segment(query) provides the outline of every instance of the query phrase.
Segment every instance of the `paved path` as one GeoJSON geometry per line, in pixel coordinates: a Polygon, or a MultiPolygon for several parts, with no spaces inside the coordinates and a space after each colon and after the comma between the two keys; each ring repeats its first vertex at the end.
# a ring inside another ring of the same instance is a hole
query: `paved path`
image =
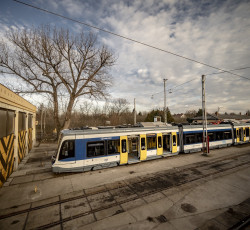
{"type": "MultiPolygon", "coordinates": [[[[44,145],[42,152],[40,147],[27,157],[20,169],[15,173],[6,186],[0,190],[1,216],[16,212],[16,215],[0,219],[0,229],[16,229],[20,228],[31,229],[55,222],[53,229],[71,229],[75,228],[90,229],[164,229],[194,229],[198,227],[206,228],[210,222],[219,229],[227,229],[227,224],[220,221],[219,215],[231,215],[234,206],[249,198],[250,184],[249,177],[250,173],[249,166],[250,146],[247,145],[212,151],[211,155],[205,158],[197,153],[156,160],[133,165],[119,167],[86,173],[55,175],[50,172],[48,161],[51,154],[51,146],[44,145]],[[61,224],[62,220],[67,220],[61,224]],[[27,210],[25,213],[20,211],[27,210]]],[[[244,206],[247,213],[241,213],[241,217],[249,215],[248,202],[244,206]]],[[[240,221],[237,217],[235,223],[240,221]]]]}

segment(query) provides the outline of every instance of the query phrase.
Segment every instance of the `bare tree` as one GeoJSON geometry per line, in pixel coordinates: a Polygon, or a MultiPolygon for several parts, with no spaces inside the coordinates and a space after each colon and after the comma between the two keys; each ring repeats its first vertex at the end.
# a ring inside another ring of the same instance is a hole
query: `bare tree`
{"type": "Polygon", "coordinates": [[[116,98],[118,99],[114,99],[111,103],[110,112],[109,114],[111,122],[114,125],[119,125],[121,121],[123,121],[122,115],[129,112],[129,103],[126,99],[122,98],[116,98]]]}
{"type": "Polygon", "coordinates": [[[93,103],[86,101],[85,101],[80,105],[80,109],[81,113],[88,116],[91,112],[92,106],[93,108],[93,103]]]}
{"type": "Polygon", "coordinates": [[[122,98],[116,98],[118,99],[114,99],[112,102],[113,106],[112,107],[112,112],[117,114],[118,115],[122,114],[120,113],[128,112],[129,108],[129,103],[126,99],[122,98]]]}
{"type": "Polygon", "coordinates": [[[72,35],[68,30],[53,28],[49,26],[42,26],[42,27],[30,29],[31,30],[24,29],[20,31],[13,30],[6,35],[8,39],[16,49],[11,49],[3,40],[0,45],[0,69],[3,74],[9,74],[15,76],[23,81],[22,87],[16,91],[23,93],[37,93],[48,94],[53,102],[54,112],[54,118],[56,125],[58,131],[69,127],[71,119],[72,109],[76,99],[82,96],[97,97],[106,97],[106,89],[111,83],[111,79],[108,74],[110,67],[114,65],[115,61],[113,53],[105,46],[97,47],[97,41],[95,36],[91,33],[87,34],[81,33],[77,35],[72,35]],[[59,113],[60,107],[58,98],[61,95],[66,96],[67,100],[65,117],[61,125],[59,118],[59,113]]]}

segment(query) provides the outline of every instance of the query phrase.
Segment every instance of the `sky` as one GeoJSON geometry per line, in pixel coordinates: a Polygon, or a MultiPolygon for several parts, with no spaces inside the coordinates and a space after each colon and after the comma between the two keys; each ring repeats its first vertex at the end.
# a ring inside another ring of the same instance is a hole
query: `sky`
{"type": "MultiPolygon", "coordinates": [[[[230,0],[203,0],[199,1],[177,0],[104,0],[39,0],[33,1],[27,0],[22,1],[89,24],[182,56],[225,70],[243,69],[232,72],[250,79],[250,1],[230,0]]],[[[226,73],[216,74],[218,70],[145,46],[72,22],[20,4],[11,0],[0,0],[0,39],[4,37],[5,32],[11,28],[29,28],[46,24],[54,26],[67,28],[75,33],[92,31],[96,34],[99,42],[106,45],[115,53],[117,60],[111,71],[113,79],[113,86],[108,90],[112,98],[126,98],[133,108],[134,97],[136,100],[137,111],[147,111],[164,107],[163,78],[168,79],[166,83],[167,89],[167,105],[172,113],[179,113],[200,108],[202,104],[201,75],[207,75],[205,84],[207,111],[211,113],[217,111],[220,106],[220,113],[229,112],[244,113],[250,109],[250,80],[226,73]]],[[[36,105],[40,98],[26,98],[32,103],[36,105]]],[[[0,84],[7,80],[0,75],[0,84]]]]}

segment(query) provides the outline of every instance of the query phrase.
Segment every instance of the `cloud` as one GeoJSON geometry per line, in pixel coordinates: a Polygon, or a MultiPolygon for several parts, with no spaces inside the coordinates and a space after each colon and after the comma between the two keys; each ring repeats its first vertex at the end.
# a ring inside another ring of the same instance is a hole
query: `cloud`
{"type": "MultiPolygon", "coordinates": [[[[154,0],[118,1],[114,0],[102,1],[84,1],[56,0],[52,1],[40,0],[39,2],[45,9],[48,5],[51,10],[69,17],[109,30],[113,32],[192,59],[227,70],[250,66],[250,48],[249,44],[250,30],[250,5],[248,1],[222,1],[218,0],[212,1],[154,0]]],[[[188,104],[194,109],[201,107],[201,75],[216,72],[218,70],[157,50],[102,32],[94,30],[98,37],[99,41],[110,47],[115,53],[118,58],[112,72],[114,83],[110,91],[115,98],[124,97],[132,103],[134,98],[136,98],[138,110],[149,110],[155,107],[163,107],[163,78],[167,78],[167,88],[174,88],[173,93],[167,95],[167,104],[172,112],[185,112],[188,104]],[[197,79],[180,87],[173,87],[193,79],[197,79]],[[157,93],[151,100],[152,94],[157,93]]],[[[225,111],[245,112],[249,108],[250,89],[250,81],[225,73],[223,74],[207,76],[206,81],[206,94],[208,111],[213,112],[221,105],[225,111]]],[[[58,21],[69,28],[75,33],[81,30],[89,31],[87,27],[60,19],[54,22],[58,25],[58,21]]],[[[250,68],[235,72],[250,78],[250,68]]],[[[2,27],[7,24],[2,19],[2,27]]],[[[34,21],[39,25],[43,21],[34,21]]],[[[50,16],[53,20],[58,18],[50,16]]]]}
{"type": "MultiPolygon", "coordinates": [[[[123,3],[118,3],[114,6],[110,5],[113,14],[105,18],[103,21],[110,25],[115,32],[184,56],[189,57],[214,66],[229,70],[250,65],[248,61],[250,57],[248,37],[249,38],[249,4],[242,2],[236,5],[232,2],[219,4],[219,2],[212,5],[207,5],[208,9],[204,10],[202,5],[197,9],[191,1],[187,6],[179,5],[168,7],[163,4],[158,7],[157,5],[150,9],[150,4],[138,9],[139,4],[138,1],[134,4],[128,6],[123,3]]],[[[174,112],[183,112],[184,104],[191,103],[199,104],[196,106],[201,108],[201,75],[218,71],[199,64],[193,63],[186,60],[133,43],[126,41],[110,37],[109,44],[112,43],[112,48],[116,50],[119,54],[118,65],[114,71],[115,75],[120,75],[116,79],[115,92],[132,100],[133,97],[137,97],[137,103],[140,103],[139,108],[149,108],[154,104],[163,107],[163,94],[160,95],[152,102],[149,97],[155,92],[163,90],[163,78],[169,78],[167,85],[171,87],[194,78],[198,79],[182,87],[179,91],[168,96],[168,102],[174,112]],[[134,72],[133,78],[128,74],[134,72]],[[148,96],[144,95],[148,92],[148,96]]],[[[250,99],[250,90],[249,92],[250,81],[244,80],[238,77],[222,74],[217,77],[207,77],[207,102],[208,110],[215,111],[222,101],[229,110],[244,111],[248,109],[249,103],[243,99],[246,95],[250,99]],[[241,107],[234,105],[238,103],[241,107]]],[[[249,70],[240,73],[241,75],[250,77],[249,70]]]]}

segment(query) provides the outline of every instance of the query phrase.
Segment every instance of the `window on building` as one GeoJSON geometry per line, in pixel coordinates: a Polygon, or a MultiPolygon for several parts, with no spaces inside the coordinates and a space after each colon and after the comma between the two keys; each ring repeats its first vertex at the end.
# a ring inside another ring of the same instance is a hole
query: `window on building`
{"type": "Polygon", "coordinates": [[[116,140],[108,140],[108,154],[114,154],[119,153],[120,144],[120,140],[118,139],[116,140]]]}
{"type": "Polygon", "coordinates": [[[14,133],[14,119],[15,115],[14,111],[8,110],[0,109],[0,138],[4,137],[9,136],[9,135],[14,133]]]}
{"type": "Polygon", "coordinates": [[[6,131],[7,125],[7,111],[5,110],[0,109],[0,122],[1,120],[0,125],[0,138],[8,136],[7,135],[6,131]]]}
{"type": "Polygon", "coordinates": [[[12,111],[8,110],[7,113],[7,136],[14,133],[14,123],[15,115],[14,111],[12,111]]]}
{"type": "Polygon", "coordinates": [[[92,157],[105,155],[105,148],[104,141],[101,141],[97,142],[91,142],[87,143],[87,157],[92,157]]]}
{"type": "Polygon", "coordinates": [[[67,140],[62,143],[62,146],[60,151],[59,160],[61,160],[69,158],[74,158],[75,156],[75,141],[73,140],[67,140]]]}
{"type": "Polygon", "coordinates": [[[29,114],[28,117],[28,128],[32,128],[32,114],[29,114]]]}
{"type": "Polygon", "coordinates": [[[18,117],[18,131],[21,131],[26,130],[26,114],[22,112],[19,112],[18,117]]]}

